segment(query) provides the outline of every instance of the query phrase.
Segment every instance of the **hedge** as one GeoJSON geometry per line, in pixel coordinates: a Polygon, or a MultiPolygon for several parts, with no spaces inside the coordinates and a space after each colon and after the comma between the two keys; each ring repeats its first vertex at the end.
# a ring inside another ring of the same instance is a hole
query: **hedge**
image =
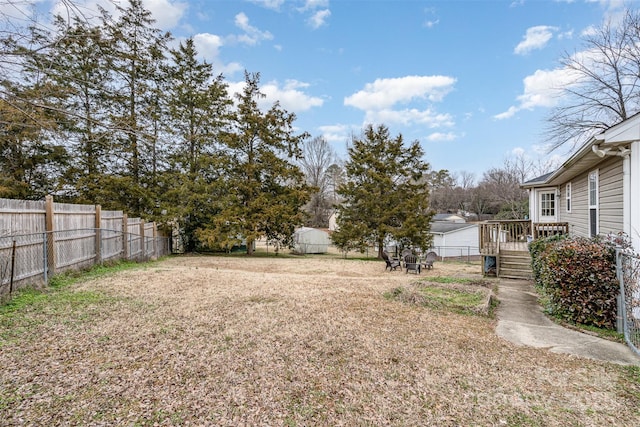
{"type": "Polygon", "coordinates": [[[534,279],[537,288],[543,297],[545,308],[550,314],[568,322],[612,329],[616,328],[617,296],[619,292],[619,283],[616,276],[615,257],[615,246],[611,243],[598,238],[591,239],[578,237],[554,236],[549,238],[536,240],[530,246],[534,279]]]}

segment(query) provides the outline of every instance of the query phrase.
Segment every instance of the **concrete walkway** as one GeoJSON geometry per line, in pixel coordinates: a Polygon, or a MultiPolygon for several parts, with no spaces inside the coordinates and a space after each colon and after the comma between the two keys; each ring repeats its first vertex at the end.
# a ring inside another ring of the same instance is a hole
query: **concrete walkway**
{"type": "Polygon", "coordinates": [[[624,365],[640,365],[640,356],[636,355],[627,345],[610,341],[560,326],[550,320],[546,317],[537,301],[537,296],[531,282],[527,281],[502,279],[499,284],[498,295],[500,302],[497,311],[498,324],[495,332],[501,337],[518,345],[540,348],[547,348],[553,352],[570,354],[582,357],[624,365]]]}

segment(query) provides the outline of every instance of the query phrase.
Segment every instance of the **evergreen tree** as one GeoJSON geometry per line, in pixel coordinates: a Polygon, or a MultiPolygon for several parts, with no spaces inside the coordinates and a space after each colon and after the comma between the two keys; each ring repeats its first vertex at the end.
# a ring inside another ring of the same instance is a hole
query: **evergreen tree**
{"type": "Polygon", "coordinates": [[[53,18],[56,30],[48,50],[32,55],[38,63],[37,67],[57,89],[58,96],[51,100],[62,113],[58,137],[65,141],[67,149],[74,154],[72,161],[64,174],[64,193],[58,195],[79,203],[91,203],[110,206],[110,198],[105,194],[104,177],[109,170],[110,144],[106,100],[108,96],[104,89],[110,86],[109,59],[106,54],[108,50],[99,27],[91,27],[83,18],[75,17],[71,26],[60,16],[53,18]]]}
{"type": "Polygon", "coordinates": [[[42,106],[42,99],[46,97],[47,89],[36,83],[29,85],[27,81],[25,86],[15,85],[5,81],[1,83],[2,89],[0,100],[0,197],[11,198],[31,199],[35,200],[43,198],[45,195],[55,193],[59,187],[60,170],[64,169],[67,159],[66,150],[53,142],[50,138],[51,132],[56,126],[56,117],[52,115],[52,111],[42,106]]]}
{"type": "Polygon", "coordinates": [[[168,161],[169,170],[162,179],[163,187],[167,189],[166,198],[167,210],[172,218],[178,218],[180,227],[183,232],[183,243],[186,251],[196,250],[197,240],[194,232],[211,222],[216,212],[216,205],[213,200],[224,178],[224,169],[220,163],[219,136],[222,128],[229,119],[229,109],[231,102],[222,76],[214,76],[211,64],[198,61],[193,39],[189,39],[175,50],[171,50],[172,64],[167,71],[168,78],[166,87],[167,101],[167,133],[173,143],[168,161]]]}
{"type": "Polygon", "coordinates": [[[156,151],[157,136],[154,126],[158,119],[152,113],[157,112],[158,100],[158,82],[162,80],[160,65],[167,50],[166,44],[171,38],[169,33],[164,34],[158,29],[153,27],[154,21],[149,10],[144,9],[141,0],[130,0],[127,9],[119,7],[120,16],[116,22],[112,22],[106,11],[102,16],[105,36],[109,39],[112,79],[114,85],[110,89],[112,138],[116,145],[114,164],[115,173],[106,184],[111,190],[111,197],[121,206],[133,215],[153,216],[157,214],[157,203],[149,178],[157,164],[156,151]]]}
{"type": "Polygon", "coordinates": [[[238,103],[229,128],[222,139],[226,149],[228,171],[224,195],[218,201],[220,211],[211,227],[200,231],[201,238],[229,246],[241,239],[246,241],[248,254],[252,254],[254,241],[262,236],[279,247],[290,246],[295,227],[302,224],[304,218],[300,208],[308,201],[309,189],[299,168],[288,159],[300,157],[300,143],[309,136],[305,133],[294,135],[293,123],[296,115],[284,111],[276,102],[266,113],[259,110],[258,99],[264,96],[259,89],[259,74],[245,73],[245,86],[243,92],[236,95],[238,103]]]}
{"type": "Polygon", "coordinates": [[[349,158],[345,164],[346,180],[338,189],[338,195],[342,197],[342,202],[337,208],[337,221],[338,229],[333,236],[334,241],[345,249],[374,244],[381,258],[385,243],[389,239],[394,239],[404,245],[425,249],[429,246],[431,240],[429,223],[433,214],[429,209],[429,190],[423,179],[430,168],[429,164],[422,160],[423,152],[417,141],[405,148],[401,135],[391,140],[388,129],[383,124],[376,128],[371,125],[366,127],[362,138],[354,138],[348,152],[349,158]]]}

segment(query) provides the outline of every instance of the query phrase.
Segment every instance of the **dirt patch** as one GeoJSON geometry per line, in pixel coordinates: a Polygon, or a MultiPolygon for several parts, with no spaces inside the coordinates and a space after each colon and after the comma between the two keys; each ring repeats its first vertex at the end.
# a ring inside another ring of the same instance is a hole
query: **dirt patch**
{"type": "Polygon", "coordinates": [[[640,425],[638,381],[630,381],[628,368],[513,345],[495,336],[492,318],[464,315],[390,300],[383,295],[396,287],[408,286],[419,278],[443,276],[478,278],[479,265],[436,263],[435,268],[418,275],[384,271],[384,262],[321,258],[176,257],[149,266],[76,285],[73,291],[106,294],[105,301],[50,314],[46,321],[25,329],[16,339],[0,342],[0,425],[439,425],[496,425],[551,426],[640,425]]]}

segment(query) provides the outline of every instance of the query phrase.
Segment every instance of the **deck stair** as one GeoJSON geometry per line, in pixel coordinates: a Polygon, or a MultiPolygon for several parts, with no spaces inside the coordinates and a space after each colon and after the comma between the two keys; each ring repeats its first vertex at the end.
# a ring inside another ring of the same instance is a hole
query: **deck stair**
{"type": "Polygon", "coordinates": [[[499,277],[530,280],[533,275],[531,265],[531,257],[528,250],[528,244],[536,239],[553,235],[565,234],[569,233],[569,226],[567,222],[539,223],[533,223],[529,220],[490,220],[479,223],[479,250],[483,258],[482,266],[484,275],[490,275],[495,274],[499,277]],[[491,268],[495,265],[496,269],[491,268]]]}
{"type": "Polygon", "coordinates": [[[531,257],[528,251],[506,250],[501,250],[500,253],[498,271],[498,276],[502,278],[521,279],[529,280],[532,278],[531,257]]]}

